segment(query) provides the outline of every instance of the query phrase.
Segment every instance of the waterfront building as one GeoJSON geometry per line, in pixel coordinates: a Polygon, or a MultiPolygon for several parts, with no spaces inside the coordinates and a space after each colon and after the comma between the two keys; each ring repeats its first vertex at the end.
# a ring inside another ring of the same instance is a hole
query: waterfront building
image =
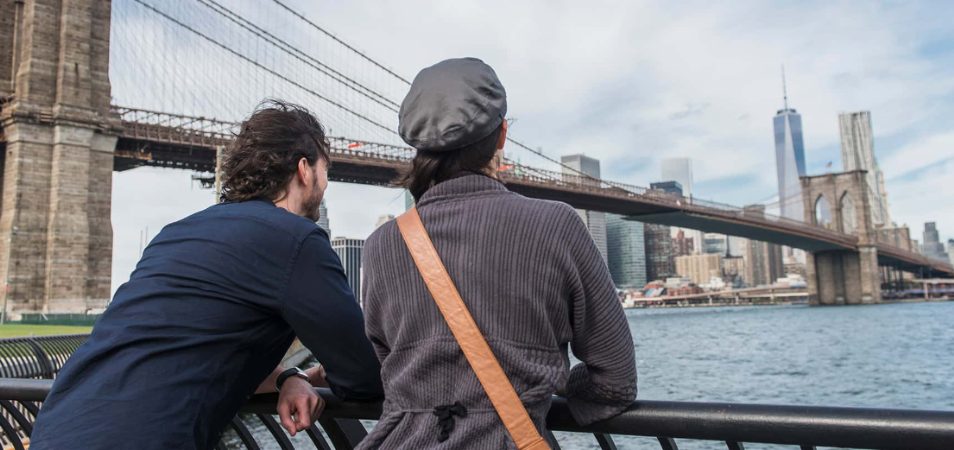
{"type": "Polygon", "coordinates": [[[871,223],[876,227],[885,226],[891,223],[890,218],[884,176],[878,165],[874,150],[870,111],[858,111],[860,112],[843,113],[839,115],[843,169],[847,171],[858,170],[865,170],[868,189],[867,195],[871,213],[871,223]]]}
{"type": "MultiPolygon", "coordinates": [[[[785,265],[782,246],[761,241],[747,240],[744,256],[746,263],[744,280],[750,286],[769,285],[785,275],[785,265]]],[[[744,213],[748,216],[764,215],[765,206],[756,204],[744,207],[744,213]]],[[[795,261],[789,261],[790,266],[795,261]]]]}
{"type": "Polygon", "coordinates": [[[695,254],[695,243],[693,237],[687,237],[684,229],[677,229],[676,235],[673,239],[673,257],[695,254]]]}
{"type": "Polygon", "coordinates": [[[702,252],[708,254],[719,254],[724,256],[728,254],[728,238],[726,235],[715,233],[704,233],[704,236],[702,252]]]}
{"type": "Polygon", "coordinates": [[[935,222],[926,222],[924,228],[923,234],[922,253],[926,256],[935,259],[945,261],[949,261],[949,256],[939,238],[939,234],[937,230],[935,222]]]}
{"type": "MultiPolygon", "coordinates": [[[[650,224],[644,224],[647,281],[661,280],[675,275],[673,240],[671,236],[671,229],[668,225],[650,224]]],[[[676,181],[650,183],[650,189],[682,197],[682,188],[680,183],[676,181]]]]}
{"type": "Polygon", "coordinates": [[[734,236],[727,236],[727,256],[738,257],[744,256],[745,251],[745,247],[747,244],[747,239],[745,238],[734,236]]]}
{"type": "Polygon", "coordinates": [[[654,190],[663,192],[674,195],[679,197],[684,196],[684,191],[681,183],[675,180],[669,180],[667,181],[662,181],[658,182],[650,183],[650,188],[654,190]]]}
{"type": "Polygon", "coordinates": [[[622,216],[613,214],[606,214],[607,258],[608,264],[613,281],[619,289],[640,288],[646,284],[647,278],[647,261],[644,238],[644,224],[634,220],[628,220],[622,216]]]}
{"type": "Polygon", "coordinates": [[[330,235],[330,222],[328,216],[328,211],[326,205],[325,199],[323,198],[320,203],[319,208],[319,218],[317,222],[316,222],[319,227],[320,228],[330,235]]]}
{"type": "Polygon", "coordinates": [[[722,256],[718,254],[702,254],[700,255],[693,255],[679,256],[675,258],[676,271],[678,275],[689,278],[694,283],[698,285],[707,284],[714,277],[721,277],[722,271],[721,265],[722,261],[722,256]]]}
{"type": "MultiPolygon", "coordinates": [[[[678,183],[681,189],[681,195],[687,198],[687,201],[691,202],[694,195],[693,186],[693,176],[692,159],[683,157],[662,158],[661,165],[661,180],[666,181],[674,181],[678,183]]],[[[674,233],[680,229],[684,230],[684,234],[692,239],[695,245],[694,251],[698,253],[702,248],[703,234],[701,231],[683,228],[671,228],[674,233]]]]}
{"type": "Polygon", "coordinates": [[[801,117],[795,109],[789,107],[787,100],[787,91],[783,70],[783,109],[778,110],[773,120],[779,204],[782,217],[800,221],[804,221],[804,210],[800,177],[806,175],[804,148],[801,117]]]}
{"type": "MultiPolygon", "coordinates": [[[[586,226],[598,249],[603,257],[604,261],[608,261],[607,240],[607,228],[606,213],[597,211],[582,210],[578,209],[577,212],[586,226]]],[[[587,175],[596,179],[600,179],[600,165],[599,160],[580,154],[566,155],[561,158],[561,162],[563,165],[563,174],[572,177],[581,177],[580,173],[587,175]]]]}
{"type": "Polygon", "coordinates": [[[783,260],[783,254],[781,246],[760,241],[749,240],[745,256],[746,262],[744,279],[749,286],[758,286],[769,285],[779,278],[785,276],[785,266],[783,260]]]}
{"type": "Polygon", "coordinates": [[[337,254],[340,260],[349,284],[354,293],[355,299],[359,304],[363,306],[361,299],[361,262],[364,240],[341,237],[337,237],[331,240],[332,248],[337,254]]]}
{"type": "Polygon", "coordinates": [[[735,287],[741,287],[744,282],[746,264],[744,258],[740,256],[729,256],[722,259],[722,267],[723,279],[728,286],[735,287]]]}
{"type": "Polygon", "coordinates": [[[947,242],[947,251],[949,259],[951,265],[954,266],[954,239],[949,239],[947,242]]]}
{"type": "Polygon", "coordinates": [[[671,237],[670,227],[662,225],[652,224],[645,224],[644,230],[647,280],[651,281],[664,279],[675,274],[673,244],[673,240],[671,237]]]}

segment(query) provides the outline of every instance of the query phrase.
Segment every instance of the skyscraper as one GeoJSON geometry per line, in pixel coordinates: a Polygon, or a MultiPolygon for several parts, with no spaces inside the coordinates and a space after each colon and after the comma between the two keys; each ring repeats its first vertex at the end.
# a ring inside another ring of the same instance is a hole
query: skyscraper
{"type": "Polygon", "coordinates": [[[925,256],[942,261],[949,261],[949,255],[945,251],[942,243],[939,238],[939,234],[937,230],[935,222],[926,222],[924,228],[923,235],[922,252],[925,256]]]}
{"type": "MultiPolygon", "coordinates": [[[[662,280],[675,275],[673,240],[671,236],[671,230],[669,226],[656,224],[644,224],[644,235],[646,262],[646,275],[648,281],[662,280]]],[[[676,181],[650,183],[651,189],[675,195],[682,196],[682,186],[676,181]]]]}
{"type": "Polygon", "coordinates": [[[364,240],[337,237],[332,240],[331,244],[333,249],[338,255],[350,286],[354,293],[355,299],[359,304],[363,306],[361,299],[361,262],[364,240]]]}
{"type": "Polygon", "coordinates": [[[316,224],[327,233],[330,235],[330,224],[328,216],[328,212],[324,198],[323,198],[320,204],[319,209],[319,218],[316,224]]]}
{"type": "Polygon", "coordinates": [[[801,117],[795,109],[789,108],[787,101],[787,91],[783,70],[783,109],[779,110],[773,120],[774,127],[775,149],[779,203],[782,216],[793,220],[804,221],[803,203],[800,177],[806,175],[804,148],[801,117]]]}
{"type": "Polygon", "coordinates": [[[868,189],[867,195],[871,212],[871,223],[878,227],[890,224],[890,219],[884,177],[878,165],[874,152],[871,119],[869,110],[859,112],[843,113],[839,115],[843,167],[845,171],[860,170],[867,171],[866,178],[868,189]]]}
{"type": "Polygon", "coordinates": [[[380,215],[375,225],[375,229],[376,229],[390,221],[395,219],[395,216],[391,214],[383,214],[385,215],[380,215]]]}
{"type": "Polygon", "coordinates": [[[613,214],[606,214],[606,228],[608,245],[607,252],[608,265],[614,282],[618,288],[642,288],[647,283],[647,273],[644,237],[644,224],[640,222],[626,219],[622,216],[613,214]]]}
{"type": "MultiPolygon", "coordinates": [[[[604,259],[604,261],[608,261],[607,242],[607,223],[606,214],[602,212],[583,210],[578,209],[577,212],[584,222],[591,236],[604,259]]],[[[580,176],[578,172],[599,179],[600,177],[600,164],[598,160],[581,154],[565,155],[561,159],[564,175],[575,176],[580,176]]]]}
{"type": "Polygon", "coordinates": [[[684,229],[677,229],[676,235],[673,239],[673,251],[674,257],[690,255],[695,253],[695,244],[692,237],[686,237],[684,229]]]}
{"type": "Polygon", "coordinates": [[[721,278],[722,272],[722,256],[717,254],[705,254],[703,255],[696,255],[680,256],[675,258],[676,271],[680,276],[689,278],[694,283],[698,285],[707,284],[714,278],[721,278]]]}
{"type": "Polygon", "coordinates": [[[661,163],[661,179],[664,181],[675,181],[679,183],[681,187],[682,195],[688,197],[692,197],[693,193],[693,186],[692,163],[691,159],[682,157],[675,158],[664,158],[661,163]]]}
{"type": "MultiPolygon", "coordinates": [[[[745,270],[744,281],[751,286],[770,285],[785,274],[782,247],[778,245],[754,240],[746,240],[744,248],[745,270]]],[[[764,214],[765,205],[749,205],[744,208],[745,214],[749,216],[764,214]]]]}
{"type": "Polygon", "coordinates": [[[728,255],[728,236],[723,234],[713,233],[704,233],[703,247],[702,252],[706,254],[718,254],[724,256],[728,255]]]}
{"type": "Polygon", "coordinates": [[[947,242],[947,252],[949,257],[949,261],[952,266],[954,266],[954,239],[949,239],[947,242]]]}
{"type": "MultiPolygon", "coordinates": [[[[673,158],[664,158],[661,163],[661,180],[678,182],[681,187],[682,195],[690,199],[694,196],[693,185],[693,180],[692,159],[683,157],[675,157],[673,158]]],[[[701,250],[703,239],[703,234],[701,231],[682,228],[670,228],[673,233],[683,230],[685,235],[693,241],[695,245],[695,251],[697,254],[701,250]]]]}

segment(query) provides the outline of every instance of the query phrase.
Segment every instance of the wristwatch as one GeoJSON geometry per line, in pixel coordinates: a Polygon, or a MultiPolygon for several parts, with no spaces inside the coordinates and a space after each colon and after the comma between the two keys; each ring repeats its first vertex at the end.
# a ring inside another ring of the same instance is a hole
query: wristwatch
{"type": "Polygon", "coordinates": [[[281,387],[288,378],[293,377],[297,377],[302,379],[310,383],[310,379],[306,373],[300,369],[296,367],[292,367],[281,372],[276,379],[276,390],[280,391],[281,387]]]}

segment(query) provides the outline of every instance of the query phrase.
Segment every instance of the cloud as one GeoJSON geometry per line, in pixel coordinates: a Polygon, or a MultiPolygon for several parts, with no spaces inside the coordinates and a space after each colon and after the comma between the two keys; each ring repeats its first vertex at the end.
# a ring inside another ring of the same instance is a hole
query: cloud
{"type": "MultiPolygon", "coordinates": [[[[946,132],[941,132],[920,137],[908,144],[892,152],[889,157],[881,160],[880,167],[885,175],[887,182],[891,183],[896,180],[931,167],[944,167],[944,164],[954,159],[954,130],[946,132]]],[[[947,174],[948,178],[952,174],[947,174]]]]}

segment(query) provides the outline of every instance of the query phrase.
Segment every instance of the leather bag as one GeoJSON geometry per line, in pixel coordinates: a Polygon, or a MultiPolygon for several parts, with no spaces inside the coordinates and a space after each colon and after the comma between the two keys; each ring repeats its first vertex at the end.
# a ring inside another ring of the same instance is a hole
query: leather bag
{"type": "Polygon", "coordinates": [[[447,324],[517,448],[521,450],[550,450],[547,441],[541,436],[508,378],[471,315],[448,273],[427,232],[415,206],[397,218],[397,224],[416,266],[447,324]]]}

